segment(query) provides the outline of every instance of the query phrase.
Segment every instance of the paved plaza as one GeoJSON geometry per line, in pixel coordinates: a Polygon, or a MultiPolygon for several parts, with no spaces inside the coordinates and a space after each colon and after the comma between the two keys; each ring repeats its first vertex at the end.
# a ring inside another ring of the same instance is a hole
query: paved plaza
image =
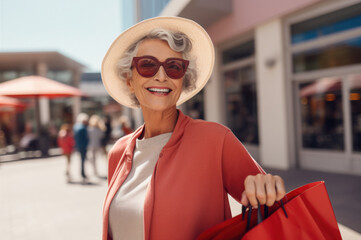
{"type": "MultiPolygon", "coordinates": [[[[80,177],[79,158],[74,154],[72,166],[72,171],[73,179],[71,183],[67,183],[65,173],[65,159],[62,157],[57,157],[6,163],[0,164],[0,239],[5,240],[69,240],[76,239],[97,240],[101,239],[102,206],[107,186],[106,180],[93,177],[90,163],[85,166],[90,177],[88,184],[83,184],[80,177]]],[[[105,163],[105,159],[98,159],[100,173],[106,176],[105,163]]]]}
{"type": "MultiPolygon", "coordinates": [[[[102,206],[107,186],[105,178],[106,172],[106,162],[105,158],[98,159],[99,171],[103,177],[99,178],[93,175],[92,167],[88,162],[85,167],[90,178],[87,184],[81,182],[79,167],[80,163],[78,156],[74,153],[71,172],[73,177],[71,183],[66,182],[65,169],[65,160],[62,156],[48,158],[25,160],[14,162],[0,163],[0,240],[7,240],[84,240],[101,240],[101,228],[102,206]]],[[[346,186],[342,188],[342,184],[337,182],[343,179],[348,182],[360,181],[360,177],[327,174],[323,175],[310,171],[277,171],[272,171],[284,177],[288,190],[295,186],[315,180],[325,179],[332,202],[342,231],[343,239],[354,240],[361,239],[360,230],[360,212],[349,213],[350,207],[346,209],[344,215],[338,213],[349,203],[342,204],[342,198],[354,204],[358,199],[360,195],[348,196],[348,192],[353,186],[346,186]],[[353,221],[359,221],[358,223],[348,224],[353,221]],[[336,187],[340,188],[344,190],[337,190],[336,187]],[[338,194],[347,194],[338,196],[338,194]]],[[[239,211],[240,207],[233,203],[232,208],[235,212],[239,211]]],[[[353,191],[360,191],[359,187],[353,191]]]]}

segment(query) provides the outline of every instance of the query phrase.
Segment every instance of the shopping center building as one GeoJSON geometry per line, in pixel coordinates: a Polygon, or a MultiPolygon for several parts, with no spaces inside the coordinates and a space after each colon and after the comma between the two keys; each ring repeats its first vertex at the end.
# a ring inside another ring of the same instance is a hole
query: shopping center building
{"type": "Polygon", "coordinates": [[[134,15],[124,15],[129,26],[134,22],[157,15],[187,17],[201,24],[211,36],[216,48],[216,62],[214,72],[205,89],[186,105],[179,107],[185,112],[193,116],[221,123],[229,127],[244,144],[257,161],[265,167],[284,169],[299,167],[309,169],[361,175],[361,0],[272,0],[258,1],[236,0],[195,0],[147,1],[137,0],[133,6],[130,1],[125,1],[125,5],[132,5],[134,15]]]}

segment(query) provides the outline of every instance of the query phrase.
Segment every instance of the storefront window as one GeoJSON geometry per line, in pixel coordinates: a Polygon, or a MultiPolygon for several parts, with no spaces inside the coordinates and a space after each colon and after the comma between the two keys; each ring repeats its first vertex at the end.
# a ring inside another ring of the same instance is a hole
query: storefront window
{"type": "Polygon", "coordinates": [[[241,141],[245,143],[258,144],[259,142],[258,134],[257,101],[255,77],[255,71],[253,65],[252,65],[225,72],[224,74],[226,95],[227,117],[227,124],[241,141]]]}
{"type": "Polygon", "coordinates": [[[72,71],[68,70],[64,70],[58,71],[49,70],[47,73],[47,77],[53,80],[55,80],[62,83],[70,85],[73,85],[72,78],[72,71]]]}
{"type": "Polygon", "coordinates": [[[300,84],[299,93],[301,108],[301,118],[302,144],[304,148],[343,150],[344,148],[344,138],[343,115],[342,99],[341,82],[341,78],[324,78],[308,83],[300,84]]]}
{"type": "Polygon", "coordinates": [[[18,78],[19,74],[18,76],[18,72],[14,71],[6,71],[2,73],[2,82],[10,80],[17,78],[18,78]]]}
{"type": "Polygon", "coordinates": [[[317,48],[293,54],[293,72],[297,73],[300,72],[316,70],[337,67],[350,65],[357,64],[361,64],[361,37],[350,39],[342,42],[321,48],[317,48]]]}
{"type": "Polygon", "coordinates": [[[59,128],[63,123],[73,123],[73,115],[72,110],[73,98],[69,97],[65,98],[51,99],[49,103],[50,105],[50,116],[52,120],[52,124],[59,128]]]}
{"type": "Polygon", "coordinates": [[[319,38],[320,37],[329,35],[361,27],[361,4],[357,4],[346,8],[327,14],[313,18],[307,20],[293,25],[291,27],[291,35],[292,33],[291,42],[292,44],[296,44],[307,41],[319,38]]]}
{"type": "Polygon", "coordinates": [[[223,52],[222,56],[222,60],[223,64],[231,63],[232,62],[250,57],[254,56],[255,48],[254,44],[254,40],[251,40],[251,41],[238,45],[223,52]]]}
{"type": "Polygon", "coordinates": [[[25,76],[34,75],[34,72],[32,71],[16,71],[9,70],[7,71],[0,72],[0,82],[4,82],[10,80],[18,78],[25,76]]]}
{"type": "Polygon", "coordinates": [[[350,77],[350,95],[349,97],[351,109],[352,133],[353,147],[353,151],[357,152],[361,152],[361,75],[355,75],[350,77]]]}

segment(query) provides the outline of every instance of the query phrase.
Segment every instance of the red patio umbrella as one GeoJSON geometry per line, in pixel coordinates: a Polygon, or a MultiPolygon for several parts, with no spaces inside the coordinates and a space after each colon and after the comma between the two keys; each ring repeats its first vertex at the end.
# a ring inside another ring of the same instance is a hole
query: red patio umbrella
{"type": "Polygon", "coordinates": [[[338,78],[324,78],[322,79],[317,81],[301,89],[300,94],[301,97],[305,97],[313,95],[320,93],[320,94],[324,94],[325,92],[332,91],[336,91],[341,89],[341,80],[338,78]]]}
{"type": "Polygon", "coordinates": [[[16,79],[10,80],[0,84],[0,95],[13,97],[20,98],[42,97],[53,98],[75,96],[82,96],[86,95],[77,88],[40,76],[26,76],[16,79]]]}
{"type": "Polygon", "coordinates": [[[22,109],[26,108],[27,105],[24,103],[14,98],[7,97],[3,96],[0,96],[0,112],[1,110],[1,109],[9,107],[17,109],[22,109]]]}

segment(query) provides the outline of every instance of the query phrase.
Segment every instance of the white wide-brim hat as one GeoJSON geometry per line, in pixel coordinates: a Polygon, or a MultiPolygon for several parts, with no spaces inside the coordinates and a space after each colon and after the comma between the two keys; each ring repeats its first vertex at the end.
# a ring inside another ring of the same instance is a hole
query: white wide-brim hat
{"type": "Polygon", "coordinates": [[[139,107],[135,105],[125,81],[120,79],[119,73],[117,69],[117,64],[120,58],[122,58],[130,46],[148,34],[152,30],[156,28],[161,28],[175,32],[182,32],[189,38],[192,43],[192,48],[189,54],[196,64],[197,78],[195,82],[195,89],[190,91],[183,91],[177,103],[179,105],[190,99],[200,91],[201,91],[211,76],[214,64],[214,46],[207,32],[198,24],[191,20],[179,17],[156,17],[142,21],[131,27],[119,35],[112,44],[106,54],[103,60],[101,74],[103,83],[108,93],[119,103],[128,107],[135,108],[139,107]]]}

